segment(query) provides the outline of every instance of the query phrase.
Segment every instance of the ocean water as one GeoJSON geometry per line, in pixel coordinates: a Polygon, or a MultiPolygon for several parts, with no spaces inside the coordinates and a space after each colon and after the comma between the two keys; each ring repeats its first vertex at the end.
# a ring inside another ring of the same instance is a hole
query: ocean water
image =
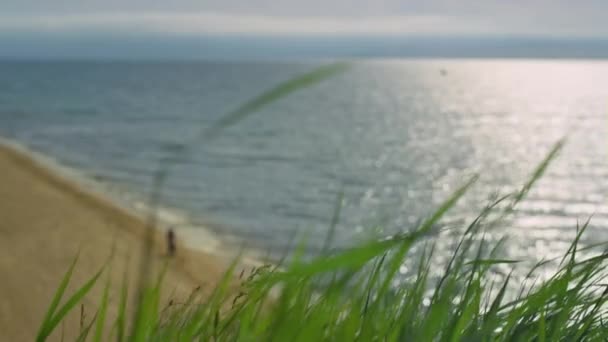
{"type": "MultiPolygon", "coordinates": [[[[594,215],[583,243],[608,240],[608,62],[551,60],[373,60],[356,62],[348,72],[284,98],[225,131],[220,138],[208,144],[194,138],[219,117],[269,87],[315,67],[319,63],[266,63],[0,62],[0,134],[56,159],[59,163],[77,170],[141,207],[150,195],[152,178],[161,159],[172,154],[181,143],[192,140],[192,154],[174,166],[163,192],[163,205],[184,215],[175,228],[194,245],[204,245],[212,238],[203,230],[212,230],[214,236],[277,256],[304,237],[312,254],[323,246],[338,197],[344,194],[340,221],[334,234],[335,249],[372,237],[410,230],[475,173],[481,175],[478,182],[442,223],[457,228],[478,213],[493,195],[509,193],[524,184],[531,172],[560,138],[568,137],[565,148],[508,223],[487,234],[490,239],[508,238],[503,252],[506,257],[533,260],[559,255],[575,235],[577,224],[594,215]]],[[[438,248],[439,253],[449,254],[449,248],[438,248]]]]}

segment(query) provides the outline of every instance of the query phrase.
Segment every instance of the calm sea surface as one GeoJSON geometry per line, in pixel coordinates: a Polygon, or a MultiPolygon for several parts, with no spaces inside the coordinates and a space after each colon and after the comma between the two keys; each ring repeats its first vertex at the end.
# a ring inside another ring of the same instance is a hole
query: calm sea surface
{"type": "MultiPolygon", "coordinates": [[[[608,240],[608,63],[600,61],[455,60],[413,61],[357,61],[348,72],[282,99],[228,130],[212,144],[194,143],[191,156],[173,169],[164,193],[164,206],[180,210],[184,217],[178,226],[195,243],[205,244],[204,237],[197,242],[196,226],[205,225],[220,235],[246,242],[248,246],[280,254],[297,235],[306,237],[312,253],[323,245],[338,195],[344,192],[344,207],[334,238],[337,247],[381,233],[388,234],[409,230],[476,172],[481,175],[477,184],[443,222],[449,226],[466,222],[482,208],[493,194],[510,192],[520,186],[557,140],[567,135],[566,148],[523,203],[510,223],[490,233],[490,238],[509,237],[504,252],[508,257],[538,259],[562,253],[576,232],[576,224],[594,215],[584,243],[608,240]]],[[[66,62],[32,63],[0,62],[0,133],[112,187],[145,203],[158,161],[185,141],[190,141],[219,117],[269,87],[317,66],[313,64],[248,63],[84,63],[66,62]]]]}

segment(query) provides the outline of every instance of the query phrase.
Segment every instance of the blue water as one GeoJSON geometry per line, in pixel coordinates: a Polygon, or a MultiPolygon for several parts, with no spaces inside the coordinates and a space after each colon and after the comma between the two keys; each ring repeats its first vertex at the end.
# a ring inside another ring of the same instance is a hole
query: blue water
{"type": "MultiPolygon", "coordinates": [[[[256,248],[279,254],[298,236],[306,236],[312,253],[323,245],[337,197],[344,192],[344,205],[333,245],[340,247],[376,234],[388,234],[409,230],[476,172],[481,179],[444,221],[448,226],[466,222],[484,206],[491,194],[511,192],[521,184],[559,138],[569,136],[565,149],[517,211],[511,223],[489,234],[493,239],[508,235],[507,257],[536,259],[559,254],[575,234],[576,224],[595,214],[584,242],[608,239],[608,114],[608,63],[601,61],[481,60],[397,60],[356,62],[348,72],[282,99],[228,130],[214,143],[194,143],[191,157],[174,167],[164,192],[164,206],[187,212],[191,224],[204,226],[222,236],[229,236],[256,248]]],[[[192,140],[217,118],[269,87],[315,67],[316,63],[188,63],[0,62],[0,134],[53,157],[103,183],[113,184],[145,199],[149,196],[151,180],[160,159],[173,152],[176,145],[192,140]]]]}

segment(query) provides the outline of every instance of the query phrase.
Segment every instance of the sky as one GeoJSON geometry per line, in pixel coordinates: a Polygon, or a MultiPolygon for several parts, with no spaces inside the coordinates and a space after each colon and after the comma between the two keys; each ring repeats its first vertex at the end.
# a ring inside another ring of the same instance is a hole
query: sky
{"type": "MultiPolygon", "coordinates": [[[[271,38],[283,44],[304,39],[309,48],[319,50],[309,40],[316,37],[331,46],[328,40],[353,51],[354,38],[358,38],[363,51],[367,42],[377,39],[387,47],[394,43],[394,37],[417,39],[433,37],[460,39],[469,42],[478,38],[499,40],[505,37],[531,39],[580,41],[604,40],[608,38],[608,20],[604,17],[608,10],[608,1],[600,0],[443,0],[189,0],[1,0],[0,5],[0,56],[35,55],[96,55],[88,49],[79,51],[78,46],[96,43],[112,48],[118,56],[136,41],[143,50],[162,55],[162,42],[166,42],[186,54],[194,52],[202,44],[214,49],[234,50],[241,42],[254,46],[261,41],[268,45],[271,38]],[[218,41],[217,36],[226,38],[223,43],[218,41]]],[[[559,49],[552,45],[552,52],[559,49]]]]}

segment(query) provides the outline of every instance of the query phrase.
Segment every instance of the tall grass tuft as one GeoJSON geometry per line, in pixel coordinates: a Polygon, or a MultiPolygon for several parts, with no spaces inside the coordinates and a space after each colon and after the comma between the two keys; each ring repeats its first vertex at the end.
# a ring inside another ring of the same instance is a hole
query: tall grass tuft
{"type": "MultiPolygon", "coordinates": [[[[484,240],[484,234],[493,213],[506,210],[498,204],[507,200],[520,201],[531,186],[529,181],[520,191],[493,201],[471,222],[462,228],[462,233],[450,259],[437,279],[432,278],[431,262],[434,251],[430,232],[436,229],[443,215],[450,210],[474,183],[472,179],[454,193],[430,217],[414,230],[385,239],[373,241],[306,261],[297,259],[278,267],[269,265],[255,269],[245,279],[233,274],[236,262],[227,271],[211,295],[203,298],[194,296],[177,308],[159,306],[161,278],[141,295],[139,321],[126,323],[124,317],[126,298],[121,298],[121,314],[117,323],[124,328],[114,329],[116,340],[167,341],[406,341],[584,341],[605,340],[608,336],[605,324],[608,295],[605,268],[608,251],[603,251],[591,257],[581,257],[580,239],[589,225],[589,221],[578,227],[577,235],[561,260],[556,260],[557,270],[544,280],[529,286],[513,283],[511,275],[495,280],[493,269],[498,266],[521,267],[515,260],[501,259],[497,251],[503,240],[493,246],[484,240]],[[417,266],[405,280],[398,270],[406,260],[415,260],[417,266]],[[412,254],[412,247],[421,243],[425,245],[420,253],[412,254]],[[134,324],[130,335],[125,335],[124,324],[134,324]]],[[[69,299],[67,304],[56,310],[75,265],[71,266],[61,284],[40,330],[38,340],[43,341],[100,277],[99,272],[69,299]]],[[[108,298],[104,293],[98,311],[95,337],[111,335],[102,332],[108,298]]],[[[527,278],[534,279],[545,263],[541,262],[530,269],[527,278]]],[[[559,150],[560,143],[540,166],[544,169],[559,150]]],[[[540,177],[535,170],[533,178],[540,177]]]]}

